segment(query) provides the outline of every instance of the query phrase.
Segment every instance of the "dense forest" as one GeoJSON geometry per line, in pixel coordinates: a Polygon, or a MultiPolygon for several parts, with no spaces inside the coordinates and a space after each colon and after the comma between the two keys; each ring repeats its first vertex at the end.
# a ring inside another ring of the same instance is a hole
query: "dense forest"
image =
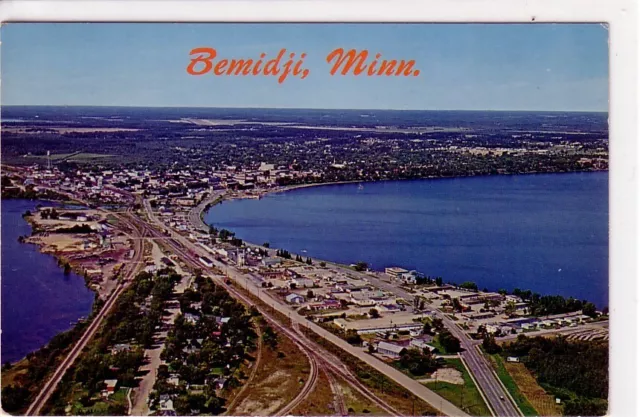
{"type": "Polygon", "coordinates": [[[525,366],[534,374],[542,387],[551,392],[564,403],[564,415],[581,415],[598,416],[607,414],[609,381],[609,351],[607,342],[599,341],[573,341],[561,336],[554,338],[536,337],[532,339],[521,334],[515,341],[502,346],[502,355],[520,357],[525,366]]]}

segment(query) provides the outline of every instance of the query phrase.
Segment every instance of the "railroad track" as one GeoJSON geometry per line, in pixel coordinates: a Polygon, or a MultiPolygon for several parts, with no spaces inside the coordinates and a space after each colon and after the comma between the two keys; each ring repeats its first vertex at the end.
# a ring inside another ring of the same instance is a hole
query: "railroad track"
{"type": "MultiPolygon", "coordinates": [[[[63,376],[79,356],[100,327],[102,320],[106,317],[118,298],[126,289],[130,283],[130,279],[136,272],[139,267],[143,252],[143,247],[140,242],[138,250],[135,253],[134,257],[129,263],[129,268],[123,276],[129,278],[124,280],[118,284],[113,292],[107,299],[103,307],[93,320],[84,333],[53,374],[45,384],[27,410],[25,415],[40,415],[43,407],[50,398],[63,376]]],[[[132,229],[144,236],[147,231],[138,229],[135,224],[123,219],[132,229]]]]}
{"type": "Polygon", "coordinates": [[[334,408],[337,414],[341,416],[348,416],[348,411],[345,402],[343,393],[341,388],[338,384],[335,377],[332,372],[325,370],[325,374],[329,381],[330,386],[334,395],[334,408]]]}
{"type": "MultiPolygon", "coordinates": [[[[392,416],[402,416],[402,414],[379,398],[364,385],[344,366],[340,360],[304,336],[298,326],[296,331],[281,324],[260,307],[256,306],[263,316],[277,329],[288,336],[306,354],[323,367],[341,377],[364,397],[392,416]]],[[[204,270],[212,270],[199,263],[198,255],[189,251],[181,243],[174,239],[164,240],[173,251],[194,268],[204,270]]],[[[232,295],[246,304],[255,306],[255,302],[219,277],[211,277],[215,282],[223,287],[232,295]]],[[[140,219],[131,217],[151,235],[162,235],[160,232],[140,219]]],[[[311,389],[306,391],[305,396],[310,393],[311,389]]],[[[283,414],[281,409],[279,414],[283,414]]],[[[289,409],[289,405],[285,407],[289,409]]]]}
{"type": "Polygon", "coordinates": [[[276,416],[284,416],[292,414],[293,410],[303,402],[314,389],[317,383],[319,372],[319,366],[315,358],[309,353],[308,349],[304,348],[296,341],[292,339],[308,357],[310,365],[310,372],[309,377],[305,383],[301,392],[288,404],[275,413],[276,416]]]}

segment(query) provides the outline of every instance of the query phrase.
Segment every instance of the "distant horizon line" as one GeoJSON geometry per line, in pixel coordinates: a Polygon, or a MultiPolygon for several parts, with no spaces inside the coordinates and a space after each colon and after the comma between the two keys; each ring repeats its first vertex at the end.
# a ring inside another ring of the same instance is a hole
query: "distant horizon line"
{"type": "Polygon", "coordinates": [[[236,109],[240,110],[244,109],[249,110],[318,110],[341,111],[396,111],[400,112],[423,111],[465,112],[513,112],[546,113],[609,113],[609,110],[530,110],[526,109],[512,110],[506,110],[486,109],[482,110],[476,109],[400,109],[360,108],[323,108],[319,107],[315,108],[311,107],[249,107],[231,106],[227,107],[217,106],[185,106],[181,105],[171,106],[152,106],[130,105],[85,105],[37,104],[1,104],[0,111],[4,107],[52,107],[105,108],[139,108],[162,109],[236,109]]]}

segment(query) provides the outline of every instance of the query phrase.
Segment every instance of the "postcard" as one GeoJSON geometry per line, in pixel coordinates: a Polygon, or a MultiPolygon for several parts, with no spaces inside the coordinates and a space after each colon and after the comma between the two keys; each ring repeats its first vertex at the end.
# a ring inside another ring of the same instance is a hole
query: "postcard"
{"type": "Polygon", "coordinates": [[[605,416],[609,411],[610,219],[609,26],[598,23],[22,23],[2,25],[1,174],[1,309],[2,410],[13,415],[442,416],[605,416]]]}

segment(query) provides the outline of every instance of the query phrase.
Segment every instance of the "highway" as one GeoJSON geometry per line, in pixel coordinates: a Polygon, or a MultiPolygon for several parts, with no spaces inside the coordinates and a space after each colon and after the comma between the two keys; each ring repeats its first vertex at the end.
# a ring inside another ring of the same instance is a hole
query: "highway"
{"type": "MultiPolygon", "coordinates": [[[[459,339],[464,350],[461,354],[469,369],[484,399],[494,416],[509,417],[514,417],[523,415],[508,392],[500,382],[491,365],[480,351],[476,349],[475,344],[456,324],[453,320],[440,311],[427,305],[427,309],[436,317],[442,319],[444,326],[455,336],[459,339]]],[[[372,274],[359,273],[351,269],[344,268],[331,263],[330,267],[357,276],[370,282],[375,286],[391,293],[410,302],[415,296],[394,284],[387,282],[372,274]]],[[[316,263],[323,261],[318,259],[312,259],[316,263]]],[[[271,249],[270,254],[275,253],[275,250],[271,249]]]]}
{"type": "MultiPolygon", "coordinates": [[[[362,348],[353,346],[337,336],[303,317],[289,307],[272,298],[270,294],[260,288],[250,276],[214,259],[214,267],[224,272],[227,277],[275,310],[290,318],[292,324],[297,322],[299,326],[307,328],[351,354],[409,391],[446,415],[453,416],[468,416],[468,414],[412,378],[372,356],[365,352],[362,348]]],[[[173,239],[164,241],[172,246],[174,252],[178,255],[189,260],[203,270],[208,271],[206,267],[199,262],[198,256],[209,256],[202,248],[196,245],[180,234],[170,230],[170,235],[173,239]]],[[[157,224],[162,230],[166,227],[155,217],[147,200],[145,200],[144,205],[151,221],[157,224]]],[[[152,236],[161,234],[154,228],[150,227],[141,220],[142,224],[152,236]]],[[[221,284],[226,286],[229,291],[237,297],[243,296],[231,286],[226,285],[223,281],[219,280],[221,284]]],[[[295,333],[287,329],[282,329],[294,338],[298,338],[295,333]]],[[[261,311],[265,316],[267,312],[261,311]]],[[[395,411],[393,415],[399,415],[395,411]]]]}
{"type": "MultiPolygon", "coordinates": [[[[213,193],[199,204],[195,207],[190,210],[188,214],[188,219],[195,229],[205,232],[208,232],[209,226],[205,224],[201,217],[201,214],[209,204],[211,204],[216,200],[221,197],[226,193],[226,190],[218,190],[213,193]]],[[[149,210],[146,211],[149,213],[149,210]]]]}
{"type": "MultiPolygon", "coordinates": [[[[308,339],[300,330],[299,322],[295,321],[291,322],[293,330],[283,325],[273,317],[270,313],[259,306],[255,305],[255,302],[237,290],[234,286],[230,286],[219,277],[208,275],[219,285],[225,288],[233,296],[247,305],[254,305],[260,311],[264,318],[271,322],[274,328],[285,334],[308,356],[312,369],[312,373],[303,390],[289,405],[285,406],[284,411],[292,410],[303,401],[306,396],[311,393],[318,376],[317,368],[323,369],[328,375],[332,373],[346,381],[354,389],[389,415],[400,416],[401,414],[378,397],[359,381],[339,359],[308,339]]],[[[194,268],[207,271],[199,261],[197,255],[185,248],[192,244],[181,236],[176,234],[176,238],[170,237],[165,239],[164,243],[177,255],[194,268]],[[178,240],[183,240],[185,244],[179,242],[178,240]]],[[[158,230],[150,226],[140,219],[133,217],[132,221],[138,221],[140,226],[146,229],[150,236],[159,235],[158,230]]],[[[303,322],[304,327],[309,328],[308,323],[303,322]]],[[[157,221],[151,212],[150,217],[157,221]]],[[[191,249],[200,250],[199,246],[191,249]]],[[[284,414],[281,409],[278,414],[284,414]]],[[[291,312],[287,310],[289,317],[291,312]]]]}
{"type": "MultiPolygon", "coordinates": [[[[26,411],[25,415],[41,415],[42,408],[47,402],[55,390],[58,384],[68,369],[70,368],[100,327],[102,320],[106,317],[118,298],[126,289],[139,269],[141,263],[144,248],[142,239],[134,239],[134,256],[128,264],[122,280],[107,299],[104,305],[100,311],[94,318],[84,333],[44,385],[39,393],[26,411]]],[[[117,214],[113,213],[129,226],[135,234],[144,237],[144,229],[138,229],[134,224],[130,223],[117,214]]]]}
{"type": "MultiPolygon", "coordinates": [[[[494,416],[509,417],[514,417],[523,415],[499,380],[492,367],[483,354],[476,349],[477,341],[472,340],[455,324],[457,323],[440,311],[427,305],[426,309],[436,317],[442,319],[444,326],[455,336],[459,339],[464,350],[461,354],[474,378],[477,385],[494,416]]],[[[383,280],[373,274],[359,273],[349,268],[345,268],[331,263],[330,268],[343,271],[366,280],[375,286],[393,294],[410,302],[416,296],[394,284],[383,280]]],[[[320,259],[313,259],[314,263],[320,263],[320,259]]],[[[272,255],[276,251],[272,249],[268,252],[272,255]]],[[[246,244],[253,247],[258,245],[246,244]]]]}
{"type": "MultiPolygon", "coordinates": [[[[510,395],[500,382],[491,365],[484,356],[475,347],[476,343],[469,338],[456,324],[457,323],[440,311],[427,305],[426,309],[430,311],[435,317],[442,319],[444,326],[456,337],[460,340],[461,346],[464,350],[461,354],[475,380],[494,416],[510,417],[521,416],[523,415],[519,408],[513,403],[510,395]]],[[[414,295],[391,283],[382,280],[369,274],[361,274],[373,284],[409,301],[413,299],[414,295]]]]}

